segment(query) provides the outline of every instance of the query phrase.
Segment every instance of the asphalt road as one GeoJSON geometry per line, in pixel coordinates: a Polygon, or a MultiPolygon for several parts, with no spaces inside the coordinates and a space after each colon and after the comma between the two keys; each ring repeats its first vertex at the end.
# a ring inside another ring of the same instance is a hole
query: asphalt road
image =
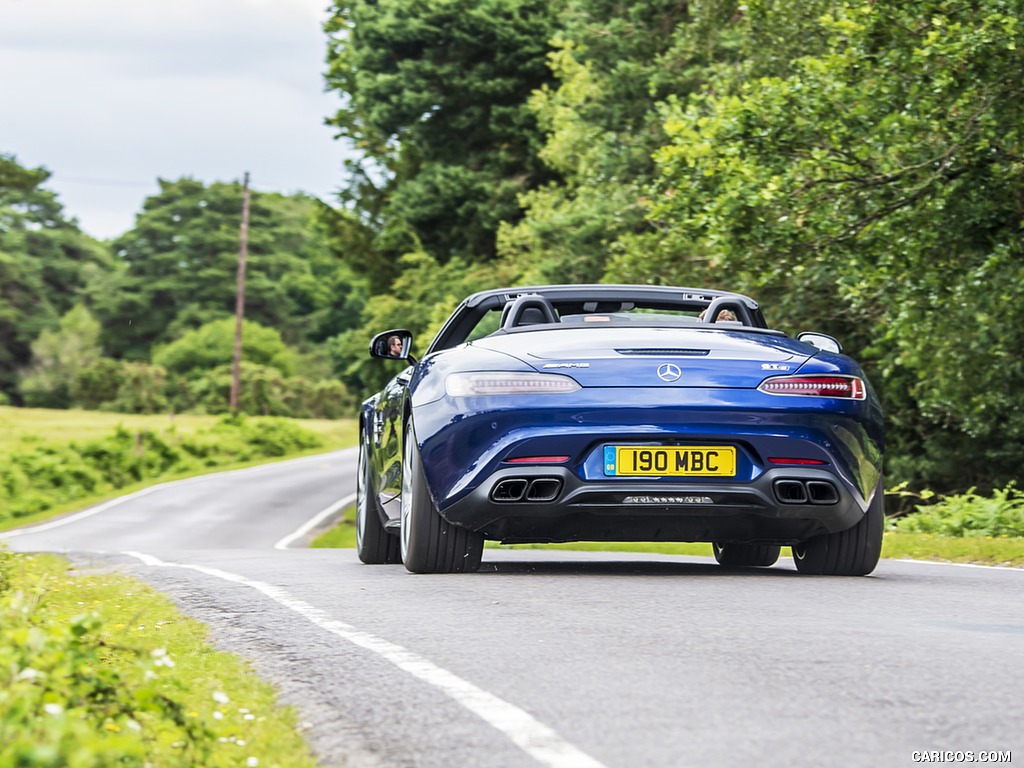
{"type": "Polygon", "coordinates": [[[309,738],[325,766],[510,767],[896,766],[932,763],[1009,752],[1020,763],[1024,756],[1024,570],[884,561],[870,578],[799,577],[787,561],[769,569],[726,571],[709,558],[487,549],[479,574],[412,576],[400,566],[362,566],[352,550],[302,549],[311,526],[354,492],[355,452],[346,451],[174,484],[4,538],[12,549],[66,552],[81,565],[118,567],[158,586],[190,614],[208,623],[218,644],[251,659],[311,725],[309,738]]]}

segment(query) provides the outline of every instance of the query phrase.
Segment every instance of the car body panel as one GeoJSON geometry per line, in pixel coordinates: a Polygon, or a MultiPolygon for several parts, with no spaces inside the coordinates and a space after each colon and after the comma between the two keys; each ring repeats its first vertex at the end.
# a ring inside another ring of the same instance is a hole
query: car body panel
{"type": "Polygon", "coordinates": [[[868,383],[865,399],[770,394],[757,388],[767,378],[800,374],[867,377],[854,361],[764,327],[760,307],[750,298],[724,292],[623,286],[554,286],[481,292],[462,302],[422,358],[403,370],[381,392],[363,403],[361,423],[385,523],[396,524],[400,502],[403,426],[411,418],[427,485],[440,516],[498,541],[633,540],[747,541],[789,543],[855,526],[868,507],[881,479],[884,433],[881,408],[868,383]],[[721,446],[736,450],[736,471],[729,477],[638,477],[606,475],[604,456],[610,446],[674,447],[721,446]],[[568,376],[581,388],[558,394],[450,395],[445,386],[450,375],[490,371],[568,376]],[[763,325],[701,324],[690,318],[659,320],[657,314],[620,317],[615,311],[627,296],[649,296],[652,304],[669,306],[676,296],[698,296],[705,306],[747,308],[746,319],[763,325]],[[505,329],[465,342],[484,314],[533,291],[551,296],[564,322],[505,329]],[[538,490],[537,500],[503,498],[504,488],[538,490]],[[782,502],[790,488],[804,488],[807,501],[782,502]],[[589,313],[582,311],[588,291],[594,298],[589,313]],[[609,319],[585,320],[603,312],[609,319]]]}

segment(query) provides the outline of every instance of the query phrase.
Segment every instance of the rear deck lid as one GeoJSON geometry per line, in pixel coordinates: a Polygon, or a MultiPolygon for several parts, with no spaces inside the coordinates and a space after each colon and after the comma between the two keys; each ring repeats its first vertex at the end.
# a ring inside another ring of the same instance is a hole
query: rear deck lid
{"type": "Polygon", "coordinates": [[[755,388],[767,377],[796,371],[813,353],[807,345],[777,333],[735,329],[581,328],[574,329],[540,330],[492,336],[475,341],[473,345],[512,355],[539,371],[569,375],[585,387],[660,387],[755,388]]]}

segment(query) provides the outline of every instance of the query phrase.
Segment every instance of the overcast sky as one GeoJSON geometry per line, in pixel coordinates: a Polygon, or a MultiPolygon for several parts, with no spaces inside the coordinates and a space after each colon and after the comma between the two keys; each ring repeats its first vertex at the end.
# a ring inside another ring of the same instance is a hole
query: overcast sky
{"type": "Polygon", "coordinates": [[[207,183],[238,180],[249,170],[253,189],[286,193],[302,191],[327,199],[341,182],[345,146],[322,121],[338,109],[339,95],[323,93],[326,38],[321,30],[329,0],[0,0],[0,153],[13,154],[23,167],[45,167],[54,174],[46,186],[57,192],[67,214],[92,236],[109,239],[131,228],[145,198],[157,191],[156,179],[188,176],[207,183]]]}

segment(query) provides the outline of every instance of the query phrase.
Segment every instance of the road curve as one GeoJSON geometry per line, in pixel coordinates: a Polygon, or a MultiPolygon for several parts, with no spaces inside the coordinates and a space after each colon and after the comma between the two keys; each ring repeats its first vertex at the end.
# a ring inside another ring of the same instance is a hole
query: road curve
{"type": "Polygon", "coordinates": [[[348,451],[175,484],[61,525],[7,537],[11,549],[64,551],[81,563],[117,566],[151,582],[212,628],[217,643],[252,660],[311,725],[310,740],[326,766],[593,766],[912,766],[919,752],[1006,753],[1024,756],[1020,725],[1024,712],[1024,571],[884,561],[870,578],[800,577],[789,564],[748,571],[722,569],[709,558],[487,549],[480,574],[413,576],[399,566],[362,566],[351,550],[274,549],[274,545],[353,490],[355,453],[348,451]]]}

